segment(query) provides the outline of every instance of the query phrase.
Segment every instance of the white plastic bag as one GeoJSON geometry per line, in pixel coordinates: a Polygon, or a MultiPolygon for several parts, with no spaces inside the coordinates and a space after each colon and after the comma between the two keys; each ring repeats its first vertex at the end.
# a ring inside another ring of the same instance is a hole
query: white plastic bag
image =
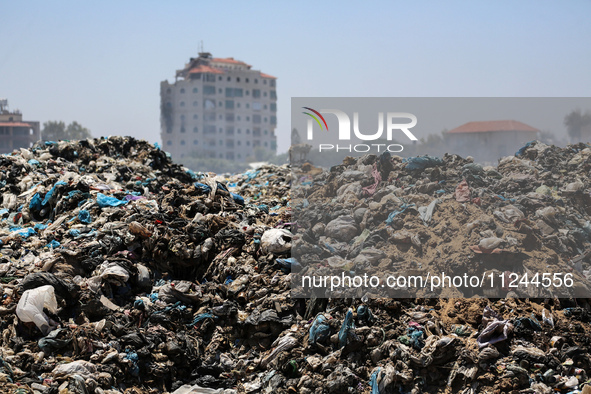
{"type": "Polygon", "coordinates": [[[41,331],[46,336],[51,330],[57,326],[43,311],[44,307],[52,313],[57,313],[57,302],[54,288],[50,284],[33,289],[25,291],[17,306],[16,313],[19,319],[24,322],[33,322],[41,331]]]}
{"type": "Polygon", "coordinates": [[[261,238],[261,245],[264,251],[277,254],[286,252],[291,249],[291,242],[293,234],[287,230],[283,229],[276,229],[272,229],[266,230],[261,238]]]}

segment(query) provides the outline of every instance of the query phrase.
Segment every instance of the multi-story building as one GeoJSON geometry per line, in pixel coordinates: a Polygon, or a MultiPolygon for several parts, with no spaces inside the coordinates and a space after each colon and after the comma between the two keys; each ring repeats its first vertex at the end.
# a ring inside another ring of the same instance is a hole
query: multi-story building
{"type": "Polygon", "coordinates": [[[182,70],[177,70],[174,84],[167,81],[161,82],[161,136],[164,150],[169,151],[174,158],[182,158],[194,152],[199,157],[220,158],[238,161],[257,160],[257,153],[264,151],[276,153],[276,138],[275,131],[277,122],[276,113],[276,77],[251,69],[250,65],[232,58],[213,58],[210,53],[199,53],[199,57],[191,59],[182,70]]]}
{"type": "Polygon", "coordinates": [[[17,110],[10,111],[8,107],[8,101],[5,99],[0,99],[0,154],[9,153],[16,149],[23,148],[27,148],[31,147],[33,143],[40,139],[40,125],[38,121],[23,121],[21,112],[17,110]]]}

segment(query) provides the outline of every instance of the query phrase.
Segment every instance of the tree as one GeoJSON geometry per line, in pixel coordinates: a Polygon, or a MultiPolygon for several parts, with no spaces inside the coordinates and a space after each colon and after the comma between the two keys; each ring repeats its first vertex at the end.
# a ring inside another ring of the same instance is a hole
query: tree
{"type": "Polygon", "coordinates": [[[574,110],[565,116],[564,123],[567,128],[570,137],[572,142],[577,142],[581,141],[582,137],[582,130],[587,126],[591,125],[591,113],[587,112],[583,114],[580,109],[576,109],[578,110],[574,110]]]}
{"type": "Polygon", "coordinates": [[[43,128],[41,138],[46,141],[69,140],[81,140],[89,138],[92,138],[90,131],[75,121],[66,126],[66,124],[62,121],[48,121],[43,124],[43,128]]]}

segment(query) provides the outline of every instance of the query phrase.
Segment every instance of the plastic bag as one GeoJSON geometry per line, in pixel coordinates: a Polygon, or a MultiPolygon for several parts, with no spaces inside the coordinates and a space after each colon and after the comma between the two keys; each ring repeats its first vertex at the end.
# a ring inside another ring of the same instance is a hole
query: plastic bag
{"type": "Polygon", "coordinates": [[[19,319],[24,322],[32,322],[39,328],[43,335],[47,335],[51,331],[57,326],[43,311],[44,308],[53,313],[57,313],[57,302],[54,289],[52,285],[47,285],[30,290],[24,292],[17,306],[16,313],[19,319]]]}
{"type": "Polygon", "coordinates": [[[309,333],[310,343],[314,344],[325,339],[329,337],[330,331],[330,327],[327,319],[324,315],[320,314],[314,320],[310,328],[309,333]]]}
{"type": "Polygon", "coordinates": [[[107,196],[101,193],[97,193],[97,203],[101,208],[108,207],[114,207],[123,205],[127,203],[129,201],[120,200],[116,198],[111,196],[107,196]]]}
{"type": "Polygon", "coordinates": [[[70,376],[75,374],[80,375],[86,378],[91,376],[97,372],[96,366],[90,362],[82,360],[78,360],[73,362],[65,364],[60,364],[53,369],[52,374],[55,376],[70,376]]]}
{"type": "Polygon", "coordinates": [[[325,235],[343,242],[347,242],[351,240],[360,233],[356,225],[354,218],[351,216],[343,216],[329,222],[326,226],[325,231],[325,235]]]}
{"type": "Polygon", "coordinates": [[[264,251],[272,253],[285,253],[291,249],[291,242],[293,235],[290,231],[283,229],[269,229],[264,232],[261,238],[261,245],[264,251]]]}

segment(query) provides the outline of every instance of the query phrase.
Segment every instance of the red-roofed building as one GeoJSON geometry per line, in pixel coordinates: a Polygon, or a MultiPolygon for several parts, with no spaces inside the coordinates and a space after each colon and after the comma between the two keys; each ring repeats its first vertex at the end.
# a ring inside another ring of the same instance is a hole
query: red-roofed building
{"type": "Polygon", "coordinates": [[[191,58],[184,68],[177,71],[174,83],[166,81],[161,82],[161,135],[163,149],[171,153],[174,158],[179,159],[195,153],[201,157],[219,158],[243,162],[261,160],[256,156],[261,156],[263,151],[276,153],[276,77],[252,69],[251,65],[233,58],[213,58],[211,54],[203,52],[196,58],[191,58]]]}
{"type": "Polygon", "coordinates": [[[450,150],[463,156],[473,156],[478,162],[496,162],[499,158],[504,156],[513,155],[517,149],[527,142],[538,138],[540,130],[521,122],[513,120],[499,120],[495,121],[479,121],[469,122],[444,133],[445,137],[449,144],[450,150]]]}
{"type": "Polygon", "coordinates": [[[10,153],[15,149],[31,147],[36,141],[40,139],[40,126],[38,121],[23,121],[21,112],[17,110],[13,111],[9,111],[8,106],[8,101],[5,99],[0,99],[0,154],[10,153]]]}

